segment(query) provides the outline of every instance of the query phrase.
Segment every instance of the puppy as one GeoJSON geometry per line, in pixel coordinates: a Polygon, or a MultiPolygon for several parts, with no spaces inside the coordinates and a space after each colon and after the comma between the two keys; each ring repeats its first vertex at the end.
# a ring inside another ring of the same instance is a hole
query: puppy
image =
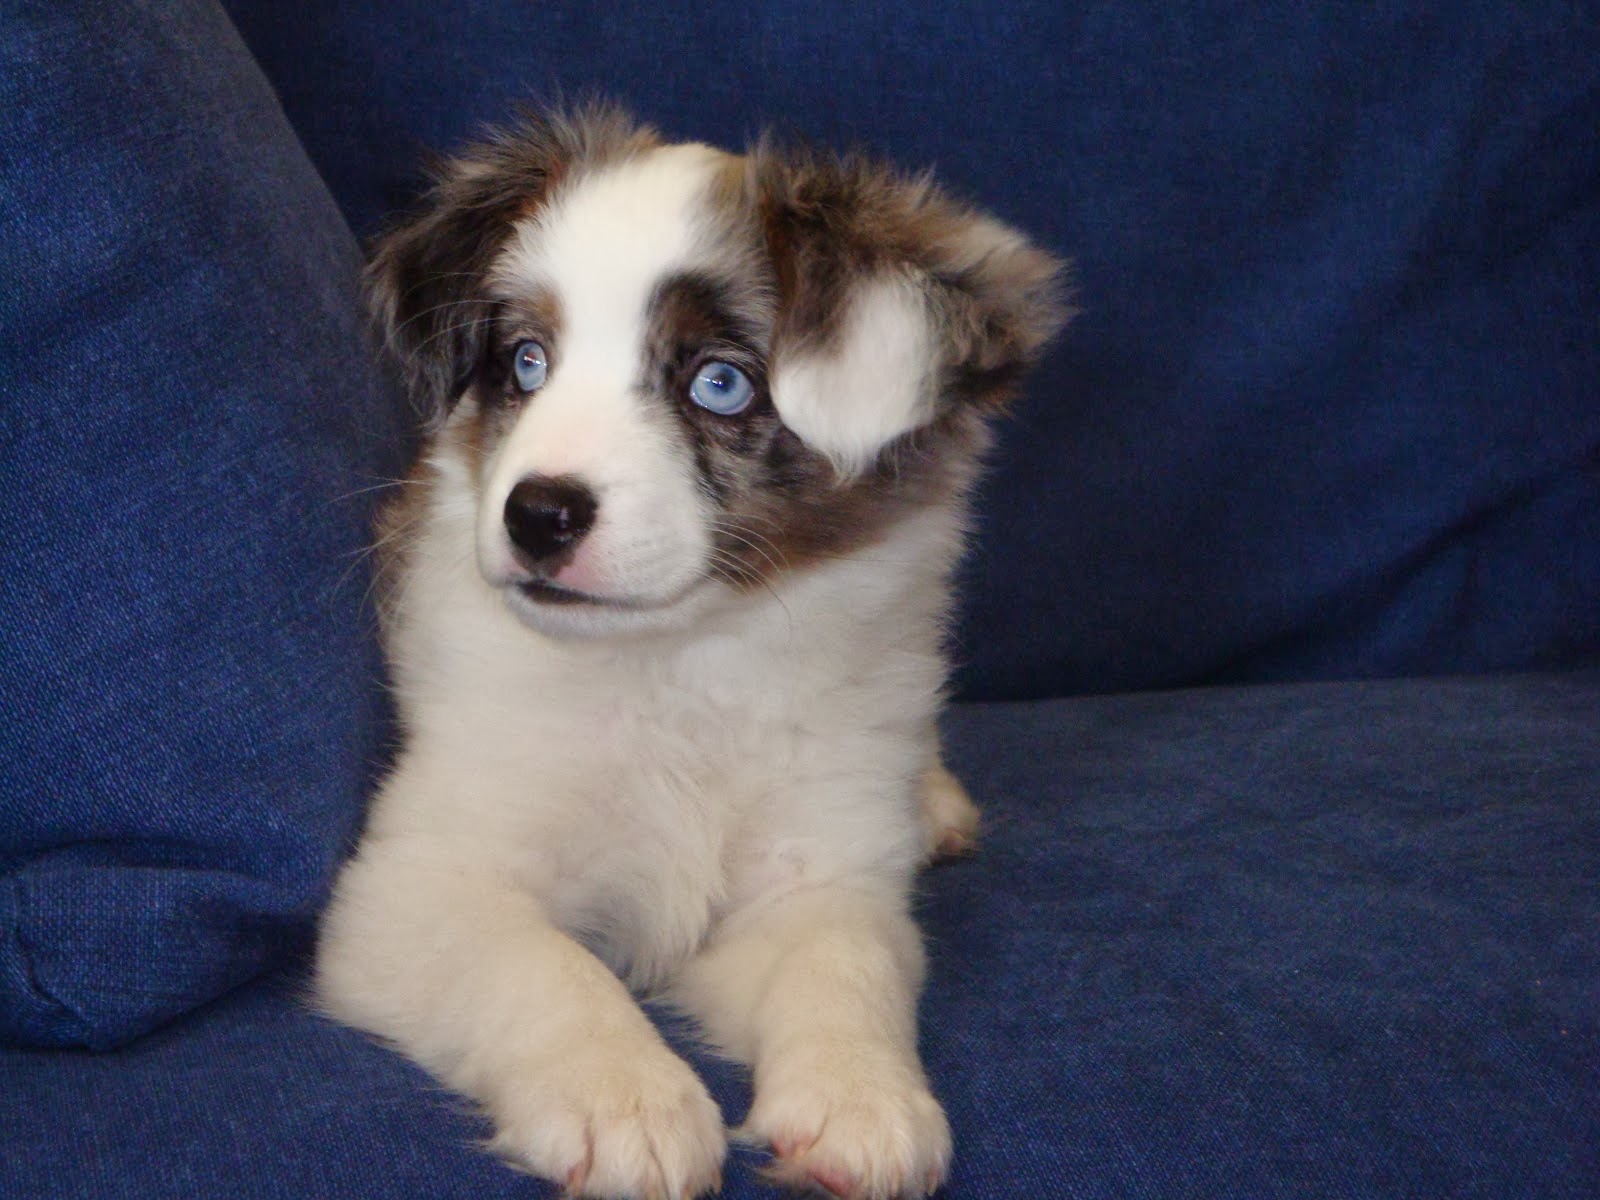
{"type": "Polygon", "coordinates": [[[952,1152],[949,1128],[916,1056],[915,1014],[924,958],[907,898],[927,849],[968,845],[977,813],[939,762],[935,723],[947,674],[941,640],[986,426],[1064,319],[1057,262],[1008,227],[882,166],[759,145],[743,157],[663,140],[612,110],[524,120],[446,162],[420,214],[379,242],[369,273],[377,319],[416,399],[437,416],[418,465],[381,523],[383,627],[406,738],[325,917],[315,975],[320,1002],[334,1018],[384,1037],[488,1112],[505,1156],[579,1195],[680,1198],[717,1189],[727,1140],[718,1109],[695,1074],[661,1039],[632,996],[650,992],[689,1014],[716,1047],[753,1069],[754,1101],[741,1133],[769,1147],[780,1183],[860,1197],[920,1196],[941,1184],[952,1152]]]}

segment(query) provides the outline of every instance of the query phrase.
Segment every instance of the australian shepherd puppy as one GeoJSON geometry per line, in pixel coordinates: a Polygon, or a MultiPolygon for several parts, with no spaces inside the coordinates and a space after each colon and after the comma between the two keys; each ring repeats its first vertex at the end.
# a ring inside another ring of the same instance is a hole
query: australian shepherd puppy
{"type": "Polygon", "coordinates": [[[975,812],[939,763],[936,722],[947,673],[941,641],[986,425],[1064,318],[1056,262],[1007,226],[951,200],[928,182],[860,161],[758,146],[744,157],[662,139],[611,111],[525,120],[446,162],[421,212],[378,244],[369,277],[381,328],[417,399],[436,415],[419,464],[382,524],[383,624],[405,739],[355,856],[340,876],[321,936],[316,985],[326,1011],[395,1045],[488,1112],[502,1153],[578,1195],[679,1199],[717,1189],[727,1136],[716,1104],[635,1003],[634,993],[657,995],[691,1016],[715,1046],[753,1069],[754,1101],[740,1132],[770,1148],[780,1182],[863,1198],[921,1195],[939,1186],[951,1156],[951,1133],[917,1058],[915,1016],[924,957],[908,905],[914,875],[930,846],[969,837],[975,812]]]}

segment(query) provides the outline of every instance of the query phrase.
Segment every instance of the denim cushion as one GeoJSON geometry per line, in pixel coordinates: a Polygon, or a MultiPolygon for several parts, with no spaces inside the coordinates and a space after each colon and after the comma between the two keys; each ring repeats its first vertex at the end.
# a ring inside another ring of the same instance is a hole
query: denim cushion
{"type": "MultiPolygon", "coordinates": [[[[1600,1109],[1592,1100],[1600,1072],[1599,813],[1600,675],[1567,678],[1273,687],[957,708],[946,725],[952,763],[986,809],[987,829],[978,856],[926,875],[921,916],[931,952],[921,1040],[934,1087],[948,1107],[958,1147],[947,1200],[1136,1198],[1588,1200],[1600,1192],[1600,1109]]],[[[474,1150],[487,1128],[403,1058],[307,1012],[298,975],[278,975],[109,1056],[0,1052],[0,1195],[122,1200],[175,1196],[258,1200],[542,1197],[555,1192],[474,1150]]],[[[696,1054],[730,1122],[741,1118],[750,1096],[740,1073],[696,1054]]],[[[741,1151],[728,1173],[727,1200],[772,1196],[753,1176],[760,1156],[741,1151]]]]}
{"type": "Polygon", "coordinates": [[[414,196],[421,147],[445,148],[530,96],[613,94],[676,135],[737,145],[768,123],[836,146],[864,145],[942,178],[1077,260],[1083,313],[1006,428],[965,582],[961,685],[970,696],[1019,697],[1218,681],[1431,673],[1554,664],[1600,652],[1600,147],[1600,21],[1567,0],[1307,4],[1299,0],[1154,6],[1115,0],[962,0],[930,6],[826,0],[805,4],[485,3],[469,0],[350,0],[300,20],[275,0],[227,0],[357,231],[368,233],[414,196]]]}
{"type": "Polygon", "coordinates": [[[378,748],[381,708],[362,561],[370,487],[399,463],[393,401],[372,382],[353,285],[359,252],[248,53],[215,3],[61,3],[10,5],[0,23],[0,617],[0,1040],[102,1047],[120,1042],[245,980],[299,946],[350,836],[378,748]]]}

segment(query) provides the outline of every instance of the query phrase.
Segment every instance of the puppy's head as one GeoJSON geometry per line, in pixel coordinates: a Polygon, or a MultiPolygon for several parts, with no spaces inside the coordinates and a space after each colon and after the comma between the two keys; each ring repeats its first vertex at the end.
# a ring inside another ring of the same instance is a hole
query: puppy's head
{"type": "Polygon", "coordinates": [[[475,506],[478,568],[531,626],[559,635],[598,634],[674,623],[710,597],[746,592],[883,538],[914,511],[958,505],[976,470],[986,417],[1000,408],[1064,318],[1057,262],[1005,226],[949,200],[925,179],[907,179],[877,165],[760,145],[741,158],[698,145],[670,145],[611,110],[529,120],[446,162],[421,214],[378,243],[368,279],[384,342],[401,362],[414,397],[437,417],[435,459],[452,461],[475,506]]]}

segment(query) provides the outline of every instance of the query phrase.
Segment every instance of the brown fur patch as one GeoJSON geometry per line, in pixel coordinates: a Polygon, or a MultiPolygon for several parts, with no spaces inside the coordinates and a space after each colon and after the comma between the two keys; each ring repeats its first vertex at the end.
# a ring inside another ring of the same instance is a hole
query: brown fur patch
{"type": "Polygon", "coordinates": [[[860,475],[841,482],[831,461],[806,445],[788,429],[777,423],[749,483],[734,503],[727,504],[720,549],[739,566],[736,573],[748,583],[848,554],[881,540],[901,519],[926,507],[960,502],[972,481],[987,440],[982,424],[972,413],[954,413],[899,440],[860,475]]]}
{"type": "Polygon", "coordinates": [[[959,406],[885,450],[865,473],[843,480],[829,458],[808,445],[783,424],[767,393],[767,368],[757,346],[757,335],[731,315],[738,310],[738,283],[718,284],[699,276],[681,276],[666,282],[656,295],[649,322],[647,382],[680,417],[704,489],[718,509],[715,537],[717,572],[727,581],[741,587],[757,586],[779,572],[839,556],[880,538],[897,519],[923,505],[948,503],[962,496],[985,443],[983,421],[969,406],[959,406]],[[695,373],[708,360],[728,361],[745,371],[757,390],[747,411],[728,417],[704,411],[686,398],[695,373]]]}
{"type": "Polygon", "coordinates": [[[753,238],[758,244],[732,253],[743,288],[776,299],[762,381],[781,374],[786,358],[835,351],[855,288],[889,274],[915,281],[926,298],[936,351],[934,420],[889,444],[860,474],[842,479],[832,461],[785,428],[767,400],[742,417],[715,419],[739,426],[700,440],[701,467],[724,514],[718,537],[719,557],[731,581],[748,584],[872,544],[907,514],[925,505],[958,503],[970,488],[989,440],[982,417],[1007,403],[1024,373],[1068,316],[1060,263],[1005,226],[949,198],[925,177],[909,177],[865,160],[786,150],[764,140],[719,179],[711,194],[729,229],[727,244],[753,238]]]}
{"type": "Polygon", "coordinates": [[[857,157],[835,157],[808,150],[786,150],[762,140],[746,158],[745,202],[756,206],[777,279],[780,315],[773,337],[773,357],[827,349],[834,340],[852,288],[871,278],[893,273],[917,279],[926,291],[940,349],[940,390],[949,399],[965,399],[996,407],[1008,400],[1021,375],[1072,314],[1065,298],[1064,265],[1002,224],[950,198],[925,176],[910,177],[857,157]]]}
{"type": "Polygon", "coordinates": [[[439,420],[460,395],[479,366],[493,309],[486,285],[487,272],[518,221],[537,212],[557,189],[582,169],[633,157],[661,143],[658,135],[615,109],[601,106],[570,116],[528,114],[512,126],[488,132],[485,138],[439,166],[419,213],[376,241],[366,275],[369,300],[385,350],[399,364],[414,403],[433,420],[439,420]]]}
{"type": "Polygon", "coordinates": [[[436,472],[425,458],[419,458],[378,506],[373,527],[373,590],[380,626],[387,641],[394,630],[397,605],[436,480],[436,472]]]}
{"type": "Polygon", "coordinates": [[[552,367],[560,347],[560,338],[563,326],[563,311],[559,296],[548,288],[539,288],[502,300],[496,314],[496,348],[509,352],[520,341],[530,339],[539,342],[545,349],[552,367]]]}

